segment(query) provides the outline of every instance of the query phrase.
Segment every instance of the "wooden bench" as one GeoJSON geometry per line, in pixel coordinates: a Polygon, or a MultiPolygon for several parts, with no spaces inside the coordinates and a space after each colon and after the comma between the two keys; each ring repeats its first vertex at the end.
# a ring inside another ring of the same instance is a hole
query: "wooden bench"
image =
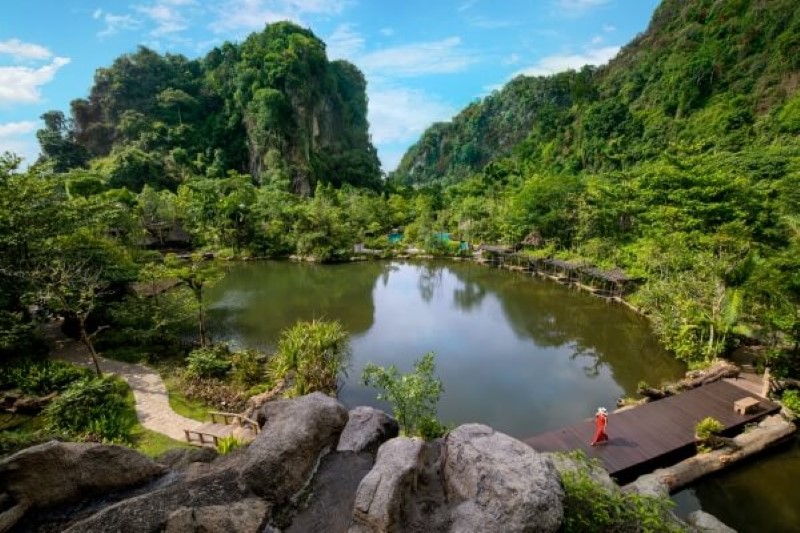
{"type": "Polygon", "coordinates": [[[747,397],[736,400],[734,403],[734,411],[741,415],[745,415],[757,412],[760,406],[760,401],[754,398],[750,397],[747,397]]]}
{"type": "Polygon", "coordinates": [[[244,439],[248,442],[260,433],[260,428],[257,422],[243,415],[235,413],[217,412],[210,412],[211,422],[205,423],[194,429],[184,429],[186,441],[190,443],[198,443],[202,446],[208,444],[218,445],[220,439],[233,435],[244,439]]]}

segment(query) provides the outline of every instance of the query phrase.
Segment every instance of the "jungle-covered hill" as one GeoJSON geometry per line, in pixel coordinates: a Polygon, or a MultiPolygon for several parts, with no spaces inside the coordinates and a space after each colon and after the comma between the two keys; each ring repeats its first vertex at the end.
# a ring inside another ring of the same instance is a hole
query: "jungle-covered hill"
{"type": "Polygon", "coordinates": [[[795,363],[800,362],[800,31],[800,3],[792,0],[663,0],[646,31],[629,43],[608,65],[542,77],[517,77],[500,90],[465,108],[450,122],[432,125],[409,150],[389,180],[396,187],[410,187],[429,200],[431,227],[453,229],[473,241],[519,243],[528,235],[543,244],[530,252],[540,256],[554,256],[611,268],[621,267],[644,281],[632,300],[650,315],[655,330],[669,349],[690,360],[707,359],[732,348],[736,335],[759,337],[776,355],[782,346],[793,346],[795,363]]]}
{"type": "Polygon", "coordinates": [[[488,162],[508,156],[548,171],[569,172],[619,170],[686,149],[701,153],[738,150],[754,144],[767,145],[783,142],[799,132],[797,90],[800,80],[800,4],[792,0],[665,0],[657,9],[647,30],[627,45],[609,64],[598,69],[591,67],[546,77],[517,77],[500,90],[462,110],[451,122],[433,124],[407,153],[392,178],[406,185],[457,181],[483,169],[488,162]]]}
{"type": "Polygon", "coordinates": [[[144,47],[116,59],[110,67],[98,69],[89,96],[71,101],[71,121],[55,110],[44,116],[47,127],[38,134],[46,160],[50,159],[58,172],[89,164],[108,178],[108,186],[140,190],[144,184],[173,190],[190,175],[224,176],[228,170],[249,174],[259,183],[276,178],[290,180],[293,191],[308,195],[318,181],[375,188],[380,184],[380,166],[368,134],[366,84],[363,73],[346,61],[327,61],[324,43],[309,31],[287,22],[268,25],[264,31],[252,34],[240,44],[226,43],[196,61],[174,54],[161,55],[144,47]]]}

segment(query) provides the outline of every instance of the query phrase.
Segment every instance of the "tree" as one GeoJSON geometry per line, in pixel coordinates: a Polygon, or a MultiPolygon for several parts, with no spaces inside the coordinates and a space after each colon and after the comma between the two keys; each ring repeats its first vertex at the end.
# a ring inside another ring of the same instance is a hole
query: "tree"
{"type": "Polygon", "coordinates": [[[422,358],[414,362],[414,370],[407,374],[401,374],[395,366],[391,365],[388,369],[368,362],[362,373],[362,381],[364,385],[373,387],[382,391],[378,396],[379,400],[388,401],[392,406],[394,414],[404,434],[410,436],[428,436],[429,428],[433,427],[442,430],[436,419],[436,405],[444,388],[441,380],[434,376],[435,364],[433,352],[429,352],[422,358]]]}
{"type": "Polygon", "coordinates": [[[209,343],[206,320],[206,313],[204,301],[204,291],[218,281],[223,275],[222,269],[215,261],[205,259],[201,253],[194,253],[186,260],[180,258],[173,254],[168,255],[165,261],[167,267],[167,276],[177,278],[187,285],[194,296],[197,306],[197,316],[200,347],[206,347],[209,343]]]}
{"type": "Polygon", "coordinates": [[[58,258],[54,260],[47,266],[41,269],[36,273],[35,277],[40,284],[39,296],[61,312],[73,316],[77,319],[79,331],[79,340],[86,346],[90,353],[98,376],[102,376],[101,370],[93,341],[94,337],[108,326],[100,326],[90,333],[87,327],[87,321],[97,306],[99,298],[108,292],[108,284],[103,277],[102,270],[88,261],[72,261],[58,258]]]}

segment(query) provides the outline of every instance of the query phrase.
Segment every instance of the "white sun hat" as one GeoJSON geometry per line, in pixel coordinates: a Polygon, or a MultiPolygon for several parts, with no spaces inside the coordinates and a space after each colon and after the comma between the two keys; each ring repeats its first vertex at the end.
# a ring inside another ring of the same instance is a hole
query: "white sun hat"
{"type": "Polygon", "coordinates": [[[608,413],[607,409],[604,407],[598,407],[597,412],[597,414],[600,414],[607,415],[608,413]]]}

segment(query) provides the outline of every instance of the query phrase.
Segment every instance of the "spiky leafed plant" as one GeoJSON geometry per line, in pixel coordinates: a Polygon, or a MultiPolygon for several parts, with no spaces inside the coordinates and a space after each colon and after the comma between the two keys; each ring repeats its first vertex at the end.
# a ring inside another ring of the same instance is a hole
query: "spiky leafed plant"
{"type": "Polygon", "coordinates": [[[349,336],[339,321],[313,320],[309,322],[300,322],[282,332],[277,351],[269,363],[269,375],[274,380],[285,379],[289,384],[287,396],[298,396],[318,391],[334,395],[338,389],[339,375],[345,375],[350,359],[349,336]]]}

